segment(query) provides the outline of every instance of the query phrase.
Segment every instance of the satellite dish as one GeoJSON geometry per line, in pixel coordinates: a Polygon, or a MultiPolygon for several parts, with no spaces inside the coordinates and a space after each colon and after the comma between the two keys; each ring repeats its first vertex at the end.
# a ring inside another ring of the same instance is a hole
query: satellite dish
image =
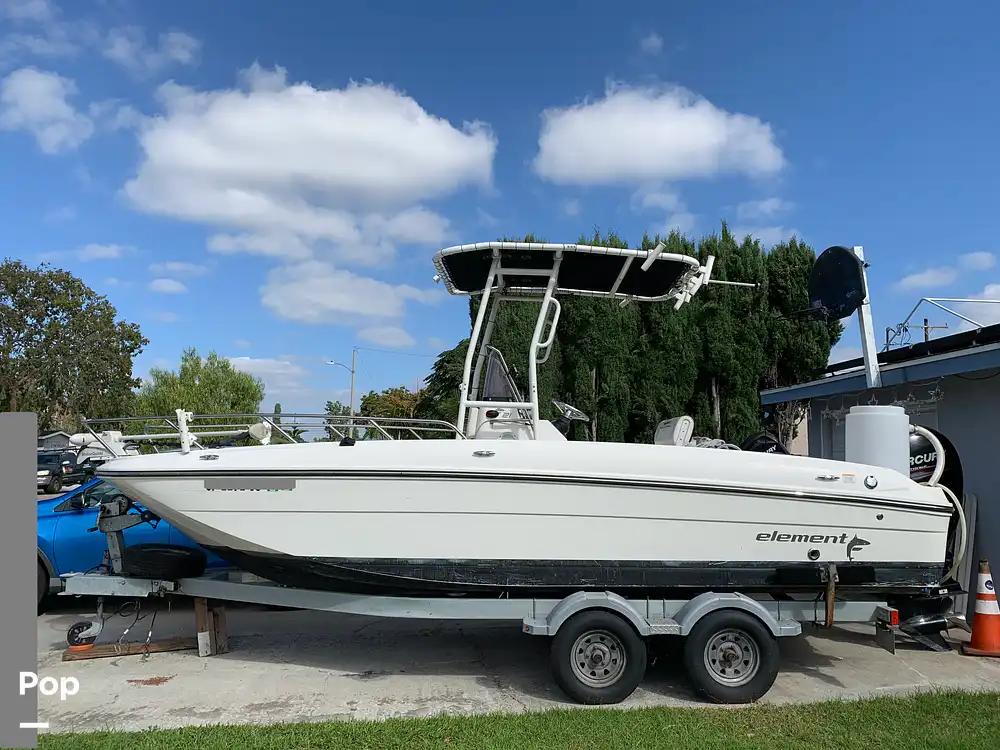
{"type": "Polygon", "coordinates": [[[828,247],[816,260],[811,271],[808,287],[810,312],[827,320],[837,320],[848,317],[858,310],[865,298],[865,289],[863,263],[850,249],[840,246],[828,247]]]}

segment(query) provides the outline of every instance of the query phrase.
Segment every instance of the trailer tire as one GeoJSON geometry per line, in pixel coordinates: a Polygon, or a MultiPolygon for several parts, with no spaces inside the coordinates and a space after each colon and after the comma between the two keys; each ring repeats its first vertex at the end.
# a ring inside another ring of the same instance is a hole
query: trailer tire
{"type": "Polygon", "coordinates": [[[163,580],[175,580],[180,578],[197,577],[204,573],[207,561],[205,552],[200,549],[175,545],[150,543],[126,547],[124,551],[123,572],[124,576],[163,580]]]}
{"type": "Polygon", "coordinates": [[[96,641],[96,636],[81,638],[80,634],[88,630],[92,626],[92,622],[83,621],[75,623],[67,631],[66,639],[69,646],[79,646],[92,644],[96,641]]]}
{"type": "Polygon", "coordinates": [[[684,661],[688,675],[697,691],[714,702],[731,704],[752,702],[763,696],[771,687],[777,675],[780,657],[776,638],[758,618],[746,612],[733,609],[724,609],[710,613],[697,622],[685,640],[684,661]]]}
{"type": "Polygon", "coordinates": [[[590,705],[619,703],[632,693],[643,678],[647,662],[646,644],[630,624],[618,615],[602,610],[581,612],[568,619],[557,631],[550,648],[550,664],[556,682],[569,697],[580,703],[590,705]]]}

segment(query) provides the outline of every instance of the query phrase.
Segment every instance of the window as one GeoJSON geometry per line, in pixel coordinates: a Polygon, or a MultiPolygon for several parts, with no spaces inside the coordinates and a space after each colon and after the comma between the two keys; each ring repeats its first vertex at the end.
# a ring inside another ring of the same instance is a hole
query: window
{"type": "Polygon", "coordinates": [[[68,498],[55,509],[55,512],[59,512],[76,509],[87,508],[95,508],[101,503],[120,493],[114,486],[104,482],[102,482],[86,490],[81,494],[76,494],[68,498]],[[82,501],[82,505],[78,504],[82,501]]]}
{"type": "Polygon", "coordinates": [[[482,401],[523,401],[520,393],[499,350],[492,347],[487,347],[487,359],[482,389],[482,401]]]}

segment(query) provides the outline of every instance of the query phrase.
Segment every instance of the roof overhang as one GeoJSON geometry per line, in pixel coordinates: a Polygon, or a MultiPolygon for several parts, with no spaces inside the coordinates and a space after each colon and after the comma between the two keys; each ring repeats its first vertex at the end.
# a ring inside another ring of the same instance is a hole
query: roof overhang
{"type": "MultiPolygon", "coordinates": [[[[1000,367],[1000,342],[969,348],[881,366],[882,387],[899,386],[914,382],[1000,367]]],[[[863,368],[830,376],[798,385],[760,391],[761,403],[765,405],[784,403],[845,394],[867,390],[867,384],[863,368]]]]}

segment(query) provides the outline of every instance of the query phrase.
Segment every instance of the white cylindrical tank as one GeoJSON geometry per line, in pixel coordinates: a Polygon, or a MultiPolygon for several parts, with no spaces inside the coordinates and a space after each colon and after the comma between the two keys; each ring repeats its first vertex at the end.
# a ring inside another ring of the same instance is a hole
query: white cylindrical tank
{"type": "Polygon", "coordinates": [[[904,409],[896,406],[865,405],[852,407],[846,418],[845,457],[846,461],[881,466],[895,470],[909,477],[909,419],[904,409]]]}

